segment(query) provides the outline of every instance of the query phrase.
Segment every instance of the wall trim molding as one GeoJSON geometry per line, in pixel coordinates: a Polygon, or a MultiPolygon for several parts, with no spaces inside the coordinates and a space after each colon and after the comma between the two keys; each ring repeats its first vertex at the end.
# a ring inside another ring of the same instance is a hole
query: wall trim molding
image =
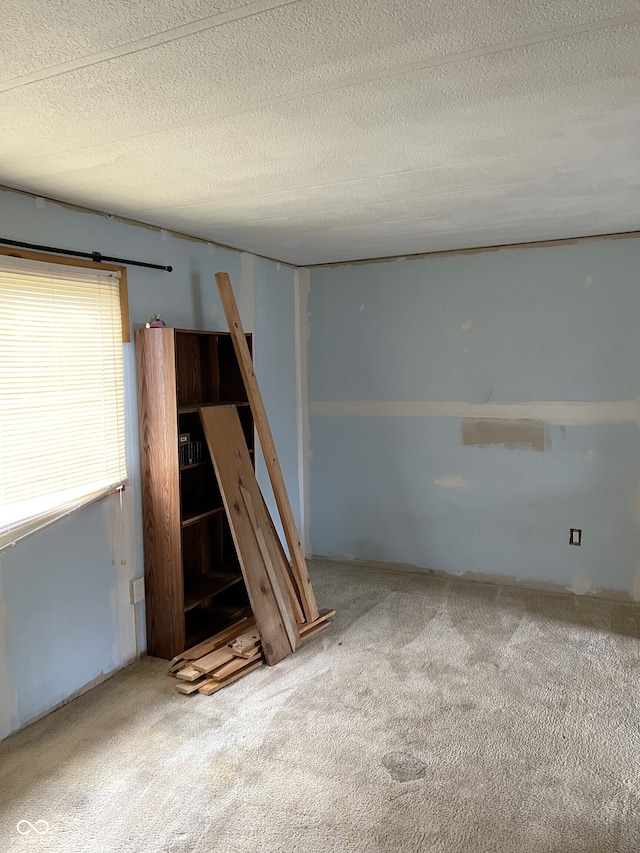
{"type": "Polygon", "coordinates": [[[512,243],[446,250],[437,250],[411,254],[386,256],[304,265],[300,267],[310,269],[378,263],[417,260],[434,257],[436,258],[453,256],[478,254],[499,251],[505,249],[520,249],[543,248],[571,245],[575,245],[585,242],[608,240],[631,239],[640,237],[640,230],[580,236],[550,240],[512,243]]]}

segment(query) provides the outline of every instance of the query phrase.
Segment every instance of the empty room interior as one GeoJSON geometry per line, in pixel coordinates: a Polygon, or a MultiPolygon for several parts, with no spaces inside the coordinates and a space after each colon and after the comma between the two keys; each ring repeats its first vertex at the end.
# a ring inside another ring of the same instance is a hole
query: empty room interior
{"type": "Polygon", "coordinates": [[[0,850],[63,853],[295,853],[638,853],[640,841],[640,6],[636,0],[108,0],[4,0],[0,33],[0,850]]]}

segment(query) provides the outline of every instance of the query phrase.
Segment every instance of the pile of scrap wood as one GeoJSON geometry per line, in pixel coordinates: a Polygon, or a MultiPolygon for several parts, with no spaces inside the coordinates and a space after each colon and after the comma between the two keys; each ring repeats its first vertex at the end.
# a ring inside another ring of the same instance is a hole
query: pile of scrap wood
{"type": "Polygon", "coordinates": [[[170,671],[180,681],[176,688],[183,693],[199,692],[210,694],[263,664],[273,665],[295,651],[302,642],[326,627],[335,611],[319,611],[309,576],[273,439],[228,274],[218,273],[216,278],[257,434],[261,446],[290,556],[286,555],[259,487],[236,406],[232,405],[201,406],[199,413],[249,598],[253,616],[234,625],[188,651],[171,663],[170,671]]]}
{"type": "MultiPolygon", "coordinates": [[[[214,693],[259,667],[264,661],[261,637],[253,617],[246,617],[228,628],[173,659],[169,667],[169,674],[177,679],[176,690],[187,695],[197,692],[206,695],[214,693]]],[[[298,627],[300,642],[304,642],[330,625],[330,620],[336,611],[324,609],[320,611],[318,619],[313,623],[306,623],[298,627]]]]}

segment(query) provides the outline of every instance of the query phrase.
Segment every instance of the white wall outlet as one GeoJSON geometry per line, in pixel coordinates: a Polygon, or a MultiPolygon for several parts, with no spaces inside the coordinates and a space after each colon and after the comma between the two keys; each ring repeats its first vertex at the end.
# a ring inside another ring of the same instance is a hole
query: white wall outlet
{"type": "Polygon", "coordinates": [[[145,599],[145,590],[144,577],[132,579],[130,582],[131,603],[134,605],[145,599]]]}

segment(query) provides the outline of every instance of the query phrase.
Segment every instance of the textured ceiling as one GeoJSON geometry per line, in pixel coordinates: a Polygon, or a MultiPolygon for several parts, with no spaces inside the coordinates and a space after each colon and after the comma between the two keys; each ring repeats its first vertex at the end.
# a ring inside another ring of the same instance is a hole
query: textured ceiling
{"type": "Polygon", "coordinates": [[[0,36],[0,183],[131,217],[290,262],[304,264],[634,230],[640,228],[640,4],[638,0],[262,0],[94,0],[3,0],[0,36]]]}

